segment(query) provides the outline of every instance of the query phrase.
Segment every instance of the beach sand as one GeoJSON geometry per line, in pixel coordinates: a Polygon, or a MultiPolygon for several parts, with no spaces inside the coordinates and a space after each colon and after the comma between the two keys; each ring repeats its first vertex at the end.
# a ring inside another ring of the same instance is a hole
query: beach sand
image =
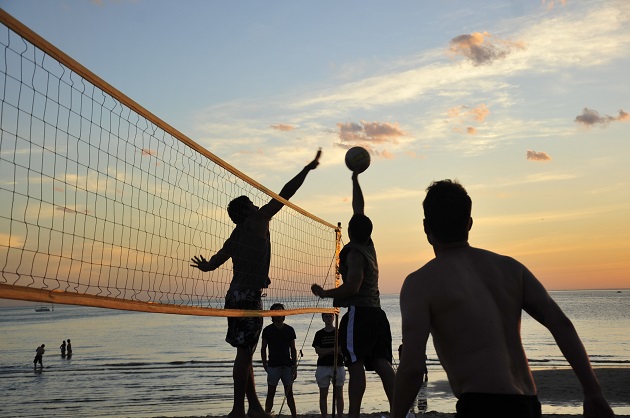
{"type": "MultiPolygon", "coordinates": [[[[539,399],[543,405],[559,405],[576,402],[581,393],[581,388],[571,369],[558,369],[533,370],[533,374],[538,390],[539,399]]],[[[606,397],[615,411],[615,405],[622,405],[626,408],[630,407],[630,366],[620,368],[596,368],[596,374],[603,388],[606,397]]],[[[455,414],[430,411],[422,416],[429,418],[453,418],[455,414]]],[[[577,417],[582,415],[546,414],[542,415],[547,418],[562,418],[577,417]]],[[[380,418],[384,415],[388,416],[389,412],[362,414],[362,417],[373,418],[380,418]]],[[[316,414],[298,414],[302,418],[321,418],[316,414]]],[[[449,391],[448,383],[444,382],[444,390],[449,391]]],[[[630,417],[630,415],[617,415],[617,417],[630,417]]],[[[211,413],[205,417],[214,417],[211,413]]],[[[281,414],[285,417],[291,415],[281,414]]],[[[201,418],[199,417],[188,417],[192,418],[201,418]]]]}

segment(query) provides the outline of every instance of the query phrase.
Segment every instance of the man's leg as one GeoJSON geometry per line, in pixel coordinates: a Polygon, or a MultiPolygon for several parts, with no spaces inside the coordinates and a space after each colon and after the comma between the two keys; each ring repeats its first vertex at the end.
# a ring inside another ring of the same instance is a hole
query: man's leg
{"type": "MultiPolygon", "coordinates": [[[[249,382],[251,373],[253,373],[252,364],[252,356],[248,349],[241,347],[237,347],[237,353],[233,367],[234,398],[233,409],[227,416],[231,418],[246,418],[244,402],[246,394],[248,395],[248,401],[251,395],[249,387],[253,382],[249,382]]],[[[254,390],[254,397],[255,395],[255,388],[254,390]]]]}
{"type": "Polygon", "coordinates": [[[336,409],[338,413],[335,417],[343,417],[344,407],[343,386],[337,386],[339,387],[334,387],[336,402],[336,409]]]}
{"type": "Polygon", "coordinates": [[[268,414],[272,411],[275,394],[276,390],[276,386],[268,385],[268,389],[265,406],[265,410],[268,414]]]}
{"type": "Polygon", "coordinates": [[[374,369],[379,376],[382,382],[382,384],[391,407],[393,399],[394,386],[395,382],[395,373],[393,369],[391,364],[387,360],[382,358],[378,358],[373,361],[374,369]]]}
{"type": "Polygon", "coordinates": [[[292,418],[297,418],[296,407],[294,398],[293,394],[292,385],[287,385],[289,386],[284,386],[285,394],[287,401],[287,406],[288,406],[292,416],[292,418]]]}
{"type": "Polygon", "coordinates": [[[348,366],[348,370],[350,375],[348,387],[349,406],[348,417],[351,418],[360,418],[360,413],[362,398],[364,394],[366,386],[366,379],[364,365],[363,361],[360,360],[355,362],[348,366]]]}
{"type": "Polygon", "coordinates": [[[327,405],[328,387],[320,387],[319,390],[319,403],[321,415],[322,418],[327,418],[327,405]]]}
{"type": "Polygon", "coordinates": [[[250,418],[269,418],[272,416],[265,412],[261,404],[257,395],[256,390],[254,376],[253,366],[250,361],[249,368],[249,375],[247,383],[246,391],[246,395],[248,400],[249,405],[248,409],[247,414],[250,418]]]}

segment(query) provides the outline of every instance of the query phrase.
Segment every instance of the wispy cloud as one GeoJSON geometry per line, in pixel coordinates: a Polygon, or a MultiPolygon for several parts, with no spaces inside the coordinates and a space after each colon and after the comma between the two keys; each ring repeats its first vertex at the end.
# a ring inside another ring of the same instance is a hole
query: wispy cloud
{"type": "Polygon", "coordinates": [[[449,52],[455,56],[462,56],[469,59],[475,66],[489,64],[495,61],[506,57],[513,52],[525,49],[525,44],[521,41],[511,41],[498,38],[487,32],[477,32],[470,34],[463,34],[451,39],[449,52]]]}
{"type": "Polygon", "coordinates": [[[297,128],[295,125],[279,123],[280,124],[271,125],[271,128],[276,130],[283,131],[292,131],[296,129],[297,128]]]}

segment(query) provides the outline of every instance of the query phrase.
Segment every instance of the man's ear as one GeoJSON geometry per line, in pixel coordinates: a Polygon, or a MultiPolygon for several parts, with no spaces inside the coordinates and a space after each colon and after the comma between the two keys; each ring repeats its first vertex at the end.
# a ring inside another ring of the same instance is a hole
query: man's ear
{"type": "Polygon", "coordinates": [[[423,219],[423,223],[424,231],[428,240],[429,244],[433,245],[432,238],[432,233],[429,224],[426,219],[423,219]]]}
{"type": "Polygon", "coordinates": [[[468,225],[467,230],[470,231],[473,225],[473,219],[471,216],[468,221],[468,225]]]}

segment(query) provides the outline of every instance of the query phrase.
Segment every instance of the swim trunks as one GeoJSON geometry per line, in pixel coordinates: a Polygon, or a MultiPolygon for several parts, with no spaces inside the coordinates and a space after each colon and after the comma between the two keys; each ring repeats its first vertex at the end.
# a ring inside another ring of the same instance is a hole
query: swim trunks
{"type": "Polygon", "coordinates": [[[373,360],[381,358],[387,360],[390,364],[392,361],[392,351],[391,347],[392,341],[390,326],[385,312],[380,307],[372,307],[350,306],[341,319],[339,330],[339,340],[340,344],[343,348],[346,366],[360,360],[364,361],[365,370],[374,371],[373,360]]]}
{"type": "MultiPolygon", "coordinates": [[[[234,347],[238,347],[246,348],[250,354],[254,353],[262,330],[263,322],[263,317],[242,317],[236,318],[228,317],[228,328],[226,337],[226,341],[234,347]]],[[[231,288],[227,291],[224,308],[229,309],[262,310],[261,289],[256,290],[248,288],[231,288]]]]}
{"type": "Polygon", "coordinates": [[[456,418],[476,418],[480,417],[489,418],[541,418],[541,405],[536,395],[501,394],[481,393],[465,393],[459,396],[456,406],[456,418]]]}

